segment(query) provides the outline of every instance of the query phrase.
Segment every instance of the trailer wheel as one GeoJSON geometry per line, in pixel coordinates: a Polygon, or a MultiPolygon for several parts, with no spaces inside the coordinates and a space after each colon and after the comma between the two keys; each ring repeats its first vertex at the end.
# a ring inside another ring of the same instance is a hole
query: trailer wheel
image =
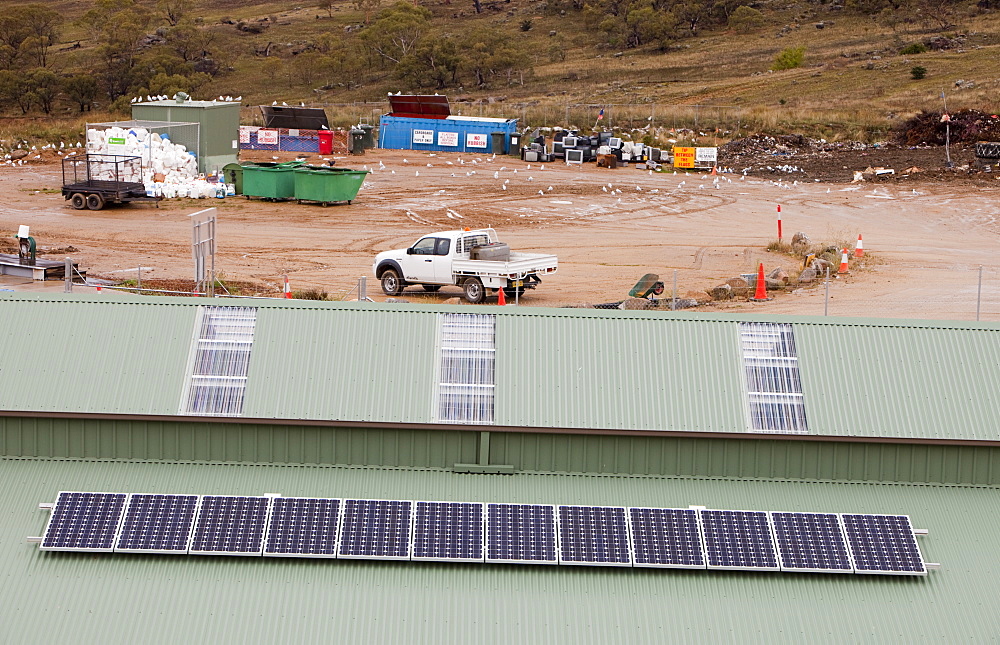
{"type": "Polygon", "coordinates": [[[73,208],[79,210],[83,210],[86,206],[86,196],[81,193],[74,193],[70,198],[70,202],[73,208]]]}
{"type": "Polygon", "coordinates": [[[442,285],[434,284],[423,284],[422,286],[425,291],[433,293],[439,291],[442,285]]]}
{"type": "Polygon", "coordinates": [[[381,279],[381,288],[386,295],[393,296],[397,296],[401,294],[403,290],[403,283],[395,269],[390,269],[385,270],[382,274],[381,279]]]}
{"type": "Polygon", "coordinates": [[[100,210],[104,207],[105,203],[104,199],[101,195],[97,194],[88,194],[86,197],[86,205],[88,209],[95,211],[100,210]]]}
{"type": "Polygon", "coordinates": [[[485,290],[481,281],[481,280],[475,277],[470,277],[464,281],[463,286],[464,295],[467,301],[474,304],[482,303],[485,298],[485,290]]]}

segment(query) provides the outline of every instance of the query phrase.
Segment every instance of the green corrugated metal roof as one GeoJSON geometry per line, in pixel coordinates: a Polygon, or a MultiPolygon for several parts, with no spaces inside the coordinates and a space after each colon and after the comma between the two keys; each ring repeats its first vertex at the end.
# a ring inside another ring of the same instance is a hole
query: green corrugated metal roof
{"type": "Polygon", "coordinates": [[[0,588],[4,640],[11,642],[177,642],[536,643],[819,643],[986,642],[1000,634],[994,599],[1000,592],[1000,497],[996,488],[866,483],[549,475],[479,476],[444,472],[381,469],[26,460],[0,460],[0,569],[8,583],[0,588]],[[41,533],[47,515],[36,504],[53,501],[58,490],[304,495],[412,499],[683,506],[700,504],[716,508],[905,513],[931,534],[919,540],[925,559],[944,565],[925,579],[873,576],[652,570],[588,567],[412,563],[224,557],[44,553],[23,538],[41,533]]]}
{"type": "Polygon", "coordinates": [[[124,412],[138,414],[177,414],[191,342],[196,309],[159,304],[154,300],[127,300],[110,303],[93,300],[69,302],[40,298],[36,300],[0,302],[0,318],[5,335],[5,346],[0,354],[0,409],[65,412],[124,412]]]}
{"type": "Polygon", "coordinates": [[[409,315],[400,312],[348,309],[333,315],[318,315],[315,310],[265,308],[258,312],[254,346],[245,398],[244,416],[254,418],[296,418],[311,419],[426,423],[431,422],[437,315],[409,315]]]}
{"type": "Polygon", "coordinates": [[[497,314],[496,425],[510,427],[746,433],[738,323],[745,320],[788,322],[795,328],[811,435],[828,436],[1000,441],[1000,406],[994,405],[1000,381],[1000,324],[914,321],[499,307],[462,307],[272,300],[207,300],[190,298],[114,299],[86,296],[4,294],[0,298],[0,321],[13,331],[11,347],[0,355],[0,375],[6,376],[0,409],[11,411],[82,412],[116,414],[178,414],[197,305],[258,306],[258,323],[247,388],[244,418],[424,424],[434,419],[437,326],[442,311],[497,314]]]}

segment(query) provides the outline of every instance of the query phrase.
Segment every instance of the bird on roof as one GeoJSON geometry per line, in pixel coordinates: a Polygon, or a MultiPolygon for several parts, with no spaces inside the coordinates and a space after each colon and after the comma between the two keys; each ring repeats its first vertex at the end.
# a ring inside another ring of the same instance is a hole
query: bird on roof
{"type": "Polygon", "coordinates": [[[282,106],[288,107],[286,106],[288,106],[287,102],[282,101],[282,106]]]}
{"type": "Polygon", "coordinates": [[[276,100],[272,102],[272,106],[277,106],[277,102],[276,100]]]}

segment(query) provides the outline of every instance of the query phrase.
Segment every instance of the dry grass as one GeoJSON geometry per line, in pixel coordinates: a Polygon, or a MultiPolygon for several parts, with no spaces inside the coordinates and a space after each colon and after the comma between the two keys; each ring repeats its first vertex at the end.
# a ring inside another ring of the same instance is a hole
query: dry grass
{"type": "MultiPolygon", "coordinates": [[[[936,34],[909,27],[895,31],[877,25],[870,19],[816,6],[787,5],[785,10],[768,9],[768,25],[755,33],[741,34],[719,30],[676,41],[666,52],[653,47],[617,52],[574,16],[551,15],[531,0],[513,0],[500,11],[476,15],[464,4],[424,3],[435,15],[435,30],[456,35],[480,25],[505,31],[533,56],[534,70],[523,85],[446,90],[451,97],[499,97],[501,101],[488,105],[455,104],[466,115],[519,117],[524,125],[594,127],[598,108],[606,106],[606,125],[627,130],[684,128],[728,138],[758,131],[802,133],[831,140],[846,139],[880,140],[897,120],[927,108],[939,109],[941,88],[948,89],[949,109],[990,109],[1000,82],[996,80],[1000,17],[961,15],[959,32],[970,35],[963,50],[933,51],[904,57],[898,50],[936,34]],[[803,67],[780,72],[768,71],[776,53],[789,47],[806,47],[803,67]],[[549,48],[558,42],[566,45],[565,60],[550,61],[549,48]],[[917,63],[928,69],[927,79],[915,82],[908,72],[917,63]],[[973,80],[976,86],[962,90],[953,86],[957,79],[973,80]],[[530,17],[534,28],[524,33],[517,26],[530,17]],[[833,20],[832,25],[816,30],[815,22],[833,20]]],[[[327,104],[333,122],[342,125],[362,119],[375,120],[385,109],[385,92],[418,88],[403,87],[387,72],[367,71],[364,87],[316,92],[291,73],[290,54],[280,54],[284,66],[271,79],[265,69],[266,59],[253,55],[254,48],[269,43],[307,43],[328,32],[342,37],[344,27],[364,20],[349,1],[337,2],[332,19],[312,4],[272,0],[199,0],[197,14],[216,36],[215,55],[234,69],[197,91],[200,96],[242,95],[247,104],[268,104],[274,100],[327,104]],[[240,34],[233,26],[219,23],[222,18],[251,20],[275,15],[279,23],[260,35],[240,34]]],[[[66,115],[73,123],[69,126],[20,121],[0,124],[0,137],[8,137],[24,126],[32,137],[67,137],[66,128],[79,127],[73,115],[66,115]]],[[[72,70],[94,45],[80,26],[66,22],[64,41],[81,41],[82,50],[56,53],[56,67],[72,70]]],[[[90,0],[55,0],[49,4],[72,20],[91,6],[90,0]]]]}

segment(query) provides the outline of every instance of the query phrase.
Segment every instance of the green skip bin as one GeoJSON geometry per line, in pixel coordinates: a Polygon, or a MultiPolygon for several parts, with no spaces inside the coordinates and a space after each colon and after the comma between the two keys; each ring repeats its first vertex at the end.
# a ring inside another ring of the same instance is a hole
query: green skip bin
{"type": "Polygon", "coordinates": [[[249,197],[259,197],[272,200],[283,200],[295,197],[295,179],[292,171],[301,166],[301,162],[288,162],[279,164],[264,162],[243,167],[243,194],[249,197]]]}
{"type": "Polygon", "coordinates": [[[317,202],[325,206],[331,203],[344,202],[351,203],[360,189],[368,172],[341,168],[322,166],[308,166],[294,170],[294,185],[295,197],[300,203],[304,201],[317,202]]]}

